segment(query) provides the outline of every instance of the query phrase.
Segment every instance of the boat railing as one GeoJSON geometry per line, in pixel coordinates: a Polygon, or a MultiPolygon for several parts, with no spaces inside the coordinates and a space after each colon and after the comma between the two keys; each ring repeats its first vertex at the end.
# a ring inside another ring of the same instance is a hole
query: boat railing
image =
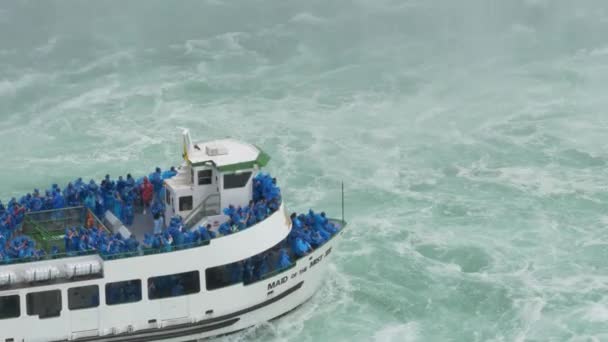
{"type": "Polygon", "coordinates": [[[86,251],[71,252],[63,253],[51,254],[47,254],[40,256],[36,256],[21,258],[12,258],[5,260],[0,260],[0,265],[7,265],[27,263],[32,262],[47,261],[52,260],[69,258],[86,256],[91,255],[97,255],[99,251],[95,250],[88,250],[86,251]]]}
{"type": "Polygon", "coordinates": [[[209,216],[220,215],[221,211],[221,198],[219,194],[211,194],[200,203],[184,220],[184,227],[187,229],[191,229],[197,224],[204,218],[209,216]]]}
{"type": "Polygon", "coordinates": [[[107,254],[101,253],[100,255],[102,259],[107,260],[114,260],[134,257],[168,253],[176,251],[189,249],[209,245],[211,240],[206,240],[193,243],[180,245],[171,245],[166,247],[160,248],[141,248],[136,251],[120,253],[112,254],[107,254]]]}

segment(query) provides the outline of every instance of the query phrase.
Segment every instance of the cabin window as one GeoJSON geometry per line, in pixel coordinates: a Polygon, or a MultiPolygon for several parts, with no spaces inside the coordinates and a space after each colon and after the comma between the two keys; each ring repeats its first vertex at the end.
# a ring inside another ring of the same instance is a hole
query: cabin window
{"type": "Polygon", "coordinates": [[[224,175],[224,189],[230,189],[241,188],[245,186],[248,182],[252,174],[252,172],[245,172],[241,173],[229,174],[224,175]]]}
{"type": "Polygon", "coordinates": [[[17,295],[8,296],[0,297],[0,320],[4,319],[15,318],[19,318],[21,313],[20,308],[20,297],[17,295]]]}
{"type": "Polygon", "coordinates": [[[141,280],[137,279],[136,280],[122,281],[121,282],[109,283],[105,285],[106,303],[108,305],[115,305],[138,302],[142,299],[141,288],[141,280]]]}
{"type": "Polygon", "coordinates": [[[96,285],[92,285],[90,286],[77,287],[68,289],[68,308],[71,310],[78,310],[83,309],[94,308],[99,306],[99,287],[96,285]]]}
{"type": "Polygon", "coordinates": [[[188,211],[193,209],[193,197],[191,196],[187,196],[183,197],[180,197],[179,200],[179,211],[188,211]]]}
{"type": "Polygon", "coordinates": [[[148,295],[150,300],[175,297],[193,294],[200,292],[200,286],[199,271],[193,271],[184,273],[148,278],[148,295]]]}
{"type": "Polygon", "coordinates": [[[200,170],[202,171],[198,171],[198,185],[208,185],[212,184],[212,170],[200,170]]]}
{"type": "Polygon", "coordinates": [[[166,204],[169,206],[171,206],[171,192],[169,191],[165,191],[166,193],[166,204]]]}
{"type": "Polygon", "coordinates": [[[248,285],[261,281],[275,274],[276,275],[296,265],[293,262],[288,266],[281,267],[277,262],[278,256],[278,251],[285,240],[267,250],[249,258],[232,263],[209,268],[205,270],[206,287],[208,291],[214,290],[241,283],[248,285]]]}
{"type": "Polygon", "coordinates": [[[62,308],[62,299],[60,290],[51,290],[53,291],[36,292],[27,294],[26,298],[27,306],[27,314],[31,316],[39,316],[40,319],[56,317],[60,316],[62,308]]]}

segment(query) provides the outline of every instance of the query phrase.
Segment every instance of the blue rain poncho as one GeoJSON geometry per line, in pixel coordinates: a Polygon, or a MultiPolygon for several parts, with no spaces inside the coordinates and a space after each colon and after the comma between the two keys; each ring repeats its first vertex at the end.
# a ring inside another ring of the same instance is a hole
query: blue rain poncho
{"type": "Polygon", "coordinates": [[[328,233],[325,229],[321,228],[316,228],[316,230],[320,235],[323,239],[327,241],[328,240],[331,238],[331,234],[328,233]]]}
{"type": "Polygon", "coordinates": [[[64,198],[61,194],[60,192],[56,192],[54,195],[52,202],[53,204],[53,209],[61,209],[65,207],[65,202],[64,198]]]}
{"type": "Polygon", "coordinates": [[[293,248],[295,254],[299,257],[301,257],[307,254],[311,249],[311,247],[308,243],[301,239],[302,238],[297,237],[295,240],[293,248]]]}
{"type": "Polygon", "coordinates": [[[161,175],[161,178],[164,180],[169,179],[177,175],[177,171],[176,171],[175,167],[171,167],[170,170],[168,170],[164,171],[161,175]]]}
{"type": "Polygon", "coordinates": [[[161,216],[157,214],[154,218],[154,226],[153,231],[155,235],[158,234],[160,234],[162,231],[162,224],[163,226],[162,216],[161,216]]]}
{"type": "Polygon", "coordinates": [[[310,243],[313,248],[317,248],[325,243],[325,241],[318,231],[316,231],[311,234],[311,239],[312,241],[310,243]]]}
{"type": "Polygon", "coordinates": [[[160,168],[157,168],[155,172],[150,175],[149,179],[152,184],[154,188],[154,191],[157,195],[162,190],[163,186],[163,181],[161,173],[160,168]]]}
{"type": "Polygon", "coordinates": [[[134,218],[134,210],[133,206],[130,202],[125,206],[124,215],[125,219],[125,223],[127,226],[131,226],[133,224],[134,218]]]}
{"type": "Polygon", "coordinates": [[[280,252],[278,260],[277,268],[280,269],[285,269],[287,268],[291,265],[291,261],[289,256],[285,249],[281,249],[280,252]]]}
{"type": "Polygon", "coordinates": [[[42,210],[43,206],[43,202],[42,201],[39,197],[35,196],[34,196],[31,201],[30,203],[30,207],[32,211],[38,211],[42,210]]]}
{"type": "Polygon", "coordinates": [[[122,176],[119,176],[119,177],[116,183],[116,190],[121,193],[125,189],[126,185],[126,181],[124,180],[122,176]]]}
{"type": "Polygon", "coordinates": [[[268,209],[264,201],[261,201],[255,205],[254,209],[256,217],[256,219],[258,222],[262,221],[266,218],[268,209]]]}
{"type": "Polygon", "coordinates": [[[231,222],[223,222],[225,223],[221,224],[218,230],[220,234],[225,235],[223,236],[228,235],[232,233],[231,224],[231,222]]]}

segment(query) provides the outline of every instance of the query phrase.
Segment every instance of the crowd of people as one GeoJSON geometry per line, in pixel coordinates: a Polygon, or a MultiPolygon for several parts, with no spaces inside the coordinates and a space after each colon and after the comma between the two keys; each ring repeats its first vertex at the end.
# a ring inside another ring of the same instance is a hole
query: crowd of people
{"type": "Polygon", "coordinates": [[[228,221],[221,224],[218,230],[220,234],[227,235],[250,227],[263,220],[280,208],[281,200],[281,193],[280,189],[277,185],[276,179],[265,173],[260,173],[253,179],[252,199],[246,207],[235,207],[231,205],[223,210],[224,214],[229,217],[228,221]]]}
{"type": "Polygon", "coordinates": [[[306,255],[325,244],[330,238],[338,232],[339,228],[328,220],[324,212],[319,213],[309,210],[308,214],[291,214],[292,228],[287,238],[273,248],[250,258],[231,264],[211,269],[209,276],[211,278],[212,288],[218,288],[242,282],[246,284],[255,282],[265,278],[269,273],[279,272],[288,268],[292,265],[292,259],[296,259],[306,255]]]}
{"type": "Polygon", "coordinates": [[[73,254],[82,254],[91,251],[97,251],[103,255],[114,255],[122,253],[134,252],[138,251],[139,243],[133,235],[127,238],[123,237],[120,233],[114,234],[93,226],[89,228],[79,227],[66,228],[64,237],[65,251],[68,255],[73,254]]]}
{"type": "Polygon", "coordinates": [[[331,222],[327,218],[324,212],[317,214],[312,209],[306,214],[301,214],[291,213],[292,228],[288,236],[287,241],[295,255],[300,257],[305,255],[322,245],[338,232],[338,228],[331,222]]]}
{"type": "MultiPolygon", "coordinates": [[[[130,226],[133,222],[134,214],[134,207],[140,205],[151,210],[153,214],[164,212],[163,181],[178,174],[173,166],[164,172],[158,167],[150,175],[136,180],[128,173],[124,179],[121,175],[116,181],[107,176],[98,184],[92,179],[86,184],[81,177],[70,183],[62,190],[56,183],[42,194],[38,188],[18,199],[12,198],[5,207],[0,200],[0,261],[5,261],[12,258],[21,258],[42,257],[46,252],[35,249],[35,243],[31,238],[17,234],[16,230],[22,223],[26,213],[62,209],[70,207],[85,206],[99,217],[103,217],[104,213],[109,210],[126,225],[130,226]]],[[[65,253],[72,253],[82,252],[90,250],[98,250],[102,253],[113,254],[132,250],[136,241],[134,237],[113,236],[89,225],[66,229],[65,240],[65,253]]],[[[49,252],[57,254],[59,250],[53,250],[49,252]]]]}
{"type": "Polygon", "coordinates": [[[170,251],[176,248],[191,246],[197,245],[205,241],[208,241],[217,236],[212,230],[211,225],[201,226],[194,230],[185,230],[183,219],[179,216],[174,216],[170,221],[167,228],[157,233],[146,233],[141,247],[145,250],[148,249],[157,250],[170,251]]]}
{"type": "MultiPolygon", "coordinates": [[[[250,227],[263,220],[279,209],[281,202],[281,192],[274,177],[261,172],[253,180],[252,199],[246,207],[229,206],[222,211],[229,219],[219,226],[218,233],[213,231],[211,225],[201,226],[192,230],[185,229],[183,220],[179,215],[170,219],[168,226],[164,229],[164,180],[175,176],[177,171],[173,168],[164,172],[158,167],[151,175],[136,180],[129,174],[114,181],[108,174],[98,185],[93,179],[86,183],[80,178],[68,184],[63,191],[56,183],[42,196],[38,188],[18,200],[14,198],[4,207],[0,201],[0,261],[24,258],[40,258],[48,253],[52,255],[61,253],[56,245],[49,251],[36,248],[36,242],[27,236],[17,234],[16,229],[22,222],[26,213],[80,206],[85,206],[101,218],[108,209],[128,227],[133,223],[134,207],[140,205],[149,210],[156,220],[153,232],[145,235],[141,245],[134,236],[125,237],[99,229],[90,214],[82,226],[69,227],[65,229],[63,252],[70,254],[82,254],[93,251],[109,256],[124,253],[135,253],[148,250],[170,251],[177,248],[196,245],[214,238],[218,235],[225,236],[250,227]]],[[[277,248],[230,265],[231,281],[253,282],[270,272],[290,267],[292,257],[304,256],[325,243],[337,232],[337,227],[330,222],[323,213],[318,214],[310,210],[308,214],[291,214],[292,229],[286,240],[277,248]]]]}

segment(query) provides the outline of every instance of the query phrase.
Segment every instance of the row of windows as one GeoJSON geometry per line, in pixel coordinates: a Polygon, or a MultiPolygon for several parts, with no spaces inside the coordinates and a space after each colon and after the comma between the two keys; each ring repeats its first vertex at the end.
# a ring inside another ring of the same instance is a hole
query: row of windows
{"type": "MultiPolygon", "coordinates": [[[[230,189],[241,188],[245,186],[248,182],[251,177],[252,172],[241,172],[243,173],[225,174],[223,177],[224,189],[230,189]]],[[[200,170],[197,174],[198,185],[209,185],[213,184],[213,175],[212,170],[200,170]]],[[[192,181],[194,184],[194,173],[192,170],[192,181]]]]}
{"type": "MultiPolygon", "coordinates": [[[[184,273],[148,278],[148,298],[151,300],[167,298],[193,294],[200,292],[199,271],[193,271],[184,273]]],[[[62,296],[60,290],[47,291],[30,293],[26,295],[26,307],[27,315],[42,318],[58,317],[62,309],[62,296]]],[[[115,305],[139,302],[142,298],[142,288],[141,279],[131,280],[105,284],[106,305],[115,305]]],[[[78,310],[99,307],[99,285],[89,285],[91,286],[76,287],[68,289],[68,310],[78,310]]],[[[20,301],[19,295],[0,297],[0,319],[16,318],[21,316],[20,301]]]]}

